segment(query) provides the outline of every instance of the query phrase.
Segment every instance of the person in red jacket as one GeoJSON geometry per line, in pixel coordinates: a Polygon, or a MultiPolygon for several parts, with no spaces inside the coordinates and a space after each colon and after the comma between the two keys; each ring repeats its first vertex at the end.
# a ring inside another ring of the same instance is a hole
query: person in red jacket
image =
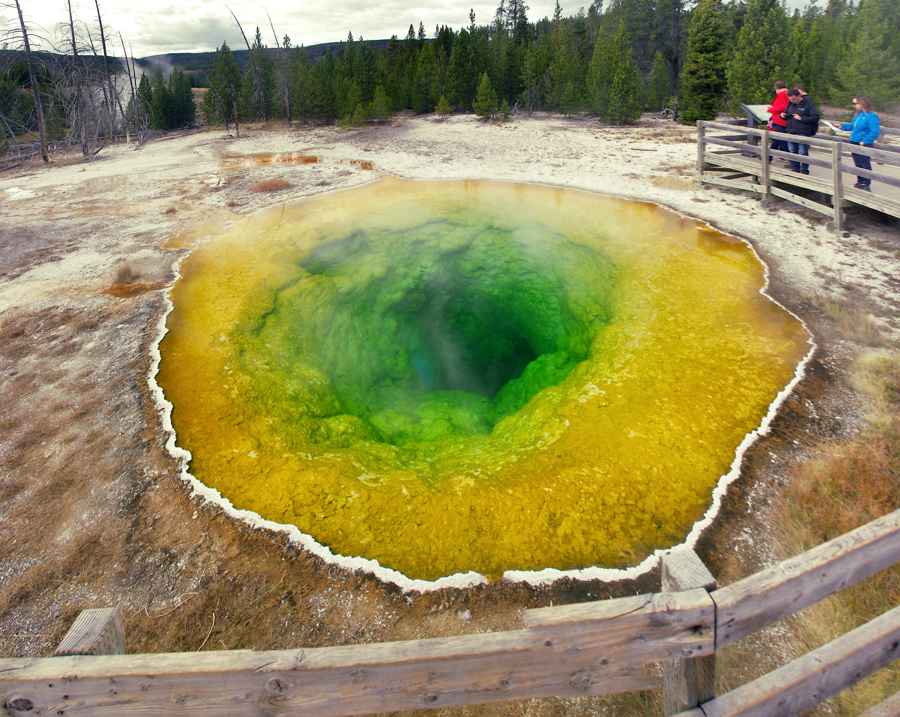
{"type": "MultiPolygon", "coordinates": [[[[775,95],[768,110],[770,117],[768,128],[773,131],[782,132],[787,132],[787,120],[781,116],[786,112],[790,103],[788,93],[787,84],[780,80],[775,82],[775,95]]],[[[788,152],[789,148],[787,140],[774,139],[770,142],[772,150],[788,152]]],[[[771,162],[772,157],[768,158],[771,162]]]]}

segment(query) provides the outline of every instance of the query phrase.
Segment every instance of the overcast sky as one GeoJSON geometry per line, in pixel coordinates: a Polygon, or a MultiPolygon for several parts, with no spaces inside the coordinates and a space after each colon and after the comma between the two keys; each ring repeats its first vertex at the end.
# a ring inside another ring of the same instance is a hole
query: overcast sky
{"type": "MultiPolygon", "coordinates": [[[[271,45],[273,40],[265,12],[267,7],[280,37],[287,33],[295,43],[313,44],[345,39],[349,30],[368,39],[387,38],[394,34],[402,37],[411,23],[417,27],[421,19],[430,37],[436,25],[445,24],[455,28],[468,24],[469,6],[475,8],[477,23],[482,24],[492,18],[499,1],[459,3],[433,0],[263,0],[265,4],[240,0],[214,2],[194,0],[99,0],[108,32],[122,32],[138,57],[169,52],[212,50],[225,39],[234,49],[244,45],[226,7],[227,2],[235,11],[249,36],[259,24],[265,42],[271,45]]],[[[23,10],[29,23],[50,35],[58,31],[58,25],[67,19],[66,0],[22,0],[23,10]]],[[[78,20],[96,24],[93,0],[73,0],[73,10],[78,20]]],[[[556,0],[532,0],[528,17],[533,20],[552,14],[556,0]]],[[[581,7],[589,4],[589,0],[560,0],[565,14],[573,14],[581,7]]],[[[794,5],[806,0],[789,0],[794,5]]],[[[12,20],[8,14],[1,19],[12,20]]]]}

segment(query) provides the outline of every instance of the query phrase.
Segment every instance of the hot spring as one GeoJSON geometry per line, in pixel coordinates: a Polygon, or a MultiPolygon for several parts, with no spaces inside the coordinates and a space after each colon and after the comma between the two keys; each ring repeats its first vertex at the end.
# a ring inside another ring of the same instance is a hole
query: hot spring
{"type": "Polygon", "coordinates": [[[713,503],[713,491],[808,351],[808,336],[801,322],[763,294],[765,270],[748,245],[660,208],[570,190],[479,182],[426,183],[385,180],[362,188],[305,200],[240,221],[192,251],[173,290],[157,380],[170,403],[178,445],[190,452],[190,473],[236,506],[274,522],[294,526],[337,555],[365,557],[414,579],[428,580],[470,571],[497,578],[507,571],[634,566],[654,551],[681,543],[713,503]]]}

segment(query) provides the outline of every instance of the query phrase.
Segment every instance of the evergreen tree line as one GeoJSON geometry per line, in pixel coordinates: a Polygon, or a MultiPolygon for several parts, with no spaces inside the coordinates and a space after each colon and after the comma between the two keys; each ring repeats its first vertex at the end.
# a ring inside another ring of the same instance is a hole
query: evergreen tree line
{"type": "Polygon", "coordinates": [[[160,72],[151,77],[146,74],[142,75],[137,90],[136,96],[128,109],[129,118],[141,116],[148,118],[150,128],[161,130],[173,130],[195,125],[195,109],[190,78],[178,69],[174,69],[166,79],[160,72]]]}
{"type": "Polygon", "coordinates": [[[359,123],[399,111],[431,112],[474,111],[486,117],[516,106],[527,111],[592,112],[613,123],[633,122],[643,109],[654,111],[678,102],[684,121],[713,118],[718,111],[735,110],[740,102],[757,104],[769,101],[776,78],[801,84],[820,101],[846,103],[854,93],[866,94],[882,106],[900,99],[900,4],[893,0],[829,0],[823,9],[814,4],[790,15],[781,0],[701,0],[689,10],[684,0],[607,0],[594,0],[587,9],[565,18],[558,1],[554,16],[531,23],[523,0],[502,0],[491,23],[478,25],[472,11],[467,28],[456,31],[442,25],[428,38],[423,25],[411,26],[403,40],[393,36],[385,50],[375,50],[351,33],[339,50],[312,62],[301,47],[293,49],[287,36],[276,50],[267,48],[257,28],[246,71],[241,72],[226,43],[216,53],[205,110],[212,121],[231,122],[278,118],[359,123]]]}

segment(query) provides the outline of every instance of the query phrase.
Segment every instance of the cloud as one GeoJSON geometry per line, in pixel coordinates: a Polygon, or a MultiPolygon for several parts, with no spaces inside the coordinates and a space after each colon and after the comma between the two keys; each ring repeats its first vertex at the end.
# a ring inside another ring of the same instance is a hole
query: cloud
{"type": "MultiPolygon", "coordinates": [[[[351,30],[356,38],[378,39],[405,35],[410,24],[417,28],[421,20],[430,37],[436,26],[445,24],[457,28],[467,25],[469,8],[474,8],[478,24],[492,20],[499,0],[488,2],[471,2],[459,5],[441,0],[386,0],[376,3],[366,0],[266,0],[262,3],[233,0],[211,3],[206,0],[146,0],[143,4],[130,0],[99,0],[108,32],[121,32],[132,45],[137,57],[170,52],[211,51],[225,40],[234,48],[243,47],[243,41],[227,10],[226,3],[234,10],[250,37],[258,25],[267,44],[274,42],[265,9],[268,9],[280,38],[287,33],[295,44],[309,44],[343,40],[351,30]]],[[[60,0],[25,0],[24,8],[29,21],[49,35],[66,19],[66,4],[60,0]]],[[[79,20],[95,26],[96,16],[93,0],[73,0],[73,11],[79,20]]],[[[536,20],[552,14],[555,0],[530,2],[529,18],[536,20]]],[[[590,0],[574,1],[561,0],[564,13],[573,14],[590,0]]],[[[795,5],[806,0],[790,0],[795,5]]]]}

